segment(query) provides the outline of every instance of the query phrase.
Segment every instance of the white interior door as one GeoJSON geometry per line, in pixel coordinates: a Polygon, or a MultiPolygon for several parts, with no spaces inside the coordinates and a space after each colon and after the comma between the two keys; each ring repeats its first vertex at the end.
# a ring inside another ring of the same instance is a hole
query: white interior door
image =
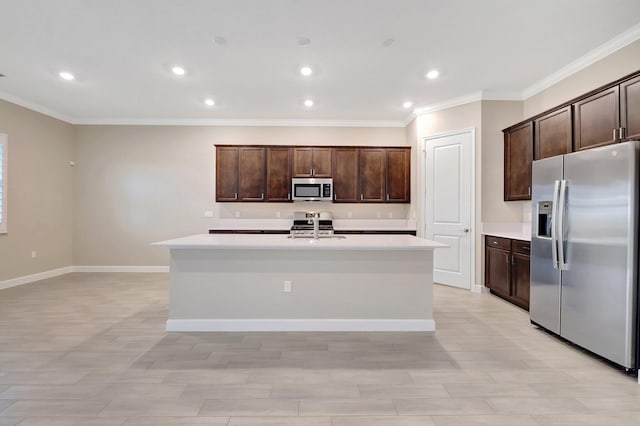
{"type": "Polygon", "coordinates": [[[425,138],[425,238],[448,244],[448,248],[434,250],[434,282],[467,289],[471,289],[472,241],[472,161],[472,152],[475,135],[473,129],[440,136],[425,138]]]}

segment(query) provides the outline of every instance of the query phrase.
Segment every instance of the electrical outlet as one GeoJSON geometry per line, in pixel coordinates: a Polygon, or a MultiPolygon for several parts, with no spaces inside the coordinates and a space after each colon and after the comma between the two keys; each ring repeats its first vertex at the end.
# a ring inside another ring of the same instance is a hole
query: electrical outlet
{"type": "Polygon", "coordinates": [[[278,210],[276,213],[276,218],[280,218],[281,216],[281,214],[278,210]]]}
{"type": "Polygon", "coordinates": [[[214,215],[213,211],[205,211],[204,213],[204,217],[209,218],[213,218],[214,216],[214,215]]]}
{"type": "Polygon", "coordinates": [[[37,259],[37,252],[36,250],[32,250],[31,253],[31,257],[35,259],[36,257],[37,259]]]}
{"type": "Polygon", "coordinates": [[[238,218],[240,217],[240,213],[239,211],[235,211],[235,217],[238,218]]]}
{"type": "Polygon", "coordinates": [[[292,281],[286,280],[284,282],[284,286],[283,291],[286,293],[290,293],[292,290],[292,281]]]}

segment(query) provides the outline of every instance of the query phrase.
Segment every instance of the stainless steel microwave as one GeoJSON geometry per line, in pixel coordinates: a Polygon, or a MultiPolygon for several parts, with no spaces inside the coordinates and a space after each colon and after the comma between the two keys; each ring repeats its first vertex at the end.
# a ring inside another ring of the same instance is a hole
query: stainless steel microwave
{"type": "Polygon", "coordinates": [[[333,192],[333,182],[332,178],[292,178],[292,199],[295,201],[331,201],[333,192]]]}

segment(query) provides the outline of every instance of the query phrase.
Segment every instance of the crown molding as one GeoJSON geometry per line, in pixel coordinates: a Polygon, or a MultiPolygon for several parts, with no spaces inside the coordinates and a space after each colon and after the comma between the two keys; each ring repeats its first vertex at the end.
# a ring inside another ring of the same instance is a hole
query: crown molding
{"type": "Polygon", "coordinates": [[[224,126],[231,127],[235,126],[242,127],[267,127],[271,126],[278,127],[405,127],[404,121],[362,120],[309,120],[287,119],[138,119],[116,118],[88,118],[84,119],[73,119],[71,124],[80,125],[153,125],[176,126],[224,126]]]}
{"type": "Polygon", "coordinates": [[[494,91],[483,91],[481,100],[485,101],[524,101],[525,99],[521,91],[504,92],[494,91]]]}
{"type": "Polygon", "coordinates": [[[482,100],[482,91],[475,92],[455,98],[439,103],[414,109],[413,113],[405,120],[404,125],[407,125],[417,117],[423,115],[450,108],[482,100]]]}
{"type": "Polygon", "coordinates": [[[40,105],[23,99],[8,93],[0,91],[0,99],[17,105],[42,114],[65,122],[70,124],[74,124],[72,118],[40,105]]]}
{"type": "Polygon", "coordinates": [[[640,24],[637,24],[579,58],[534,84],[524,89],[522,94],[525,100],[537,94],[589,66],[622,48],[640,39],[640,24]]]}

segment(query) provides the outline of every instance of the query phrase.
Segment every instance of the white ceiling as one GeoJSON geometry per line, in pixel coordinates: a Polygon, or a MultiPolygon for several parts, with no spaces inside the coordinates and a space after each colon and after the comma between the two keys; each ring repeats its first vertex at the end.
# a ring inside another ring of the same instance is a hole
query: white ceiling
{"type": "Polygon", "coordinates": [[[617,48],[640,37],[640,0],[186,0],[0,0],[0,74],[0,97],[75,123],[194,123],[239,122],[333,122],[401,125],[414,113],[400,105],[408,99],[419,109],[484,92],[485,97],[518,99],[542,87],[540,82],[592,51],[617,48]],[[175,63],[185,67],[188,75],[178,78],[169,71],[175,63]],[[312,65],[315,74],[305,79],[298,72],[300,65],[312,65]],[[77,79],[68,83],[57,76],[62,69],[73,72],[77,79]],[[424,73],[436,67],[442,74],[437,80],[426,80],[424,73]],[[308,37],[312,43],[304,48],[298,45],[299,37],[308,37]],[[217,102],[214,107],[204,106],[203,99],[211,97],[217,102]],[[301,104],[310,97],[316,105],[308,109],[301,104]],[[389,37],[395,41],[388,48],[382,45],[389,37]],[[225,38],[226,44],[215,43],[216,36],[225,38]]]}

